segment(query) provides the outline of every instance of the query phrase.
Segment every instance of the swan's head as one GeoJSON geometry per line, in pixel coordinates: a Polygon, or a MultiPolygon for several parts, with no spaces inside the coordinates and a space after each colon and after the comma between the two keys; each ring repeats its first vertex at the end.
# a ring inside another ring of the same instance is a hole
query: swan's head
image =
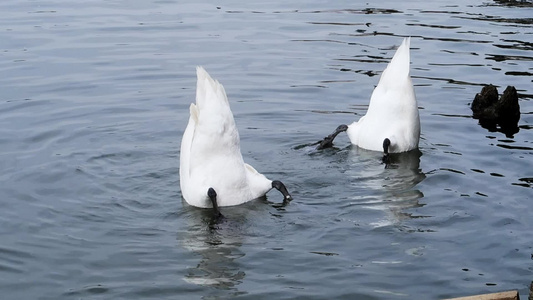
{"type": "Polygon", "coordinates": [[[272,188],[274,188],[281,192],[284,197],[284,201],[291,201],[292,199],[292,197],[287,190],[285,186],[281,181],[275,180],[273,181],[272,182],[272,188]]]}

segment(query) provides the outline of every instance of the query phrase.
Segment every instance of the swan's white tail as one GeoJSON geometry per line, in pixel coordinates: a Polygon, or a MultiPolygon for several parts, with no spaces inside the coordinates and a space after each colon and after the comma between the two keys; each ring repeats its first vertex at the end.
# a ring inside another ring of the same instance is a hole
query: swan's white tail
{"type": "Polygon", "coordinates": [[[218,104],[229,105],[226,93],[224,87],[218,81],[211,78],[211,77],[203,67],[199,66],[197,68],[197,80],[196,103],[200,111],[205,107],[209,105],[215,105],[211,102],[223,102],[218,104]]]}
{"type": "Polygon", "coordinates": [[[383,72],[378,85],[382,84],[388,85],[397,83],[402,84],[402,81],[398,79],[408,78],[410,70],[410,37],[406,37],[403,41],[397,50],[391,61],[383,72]]]}

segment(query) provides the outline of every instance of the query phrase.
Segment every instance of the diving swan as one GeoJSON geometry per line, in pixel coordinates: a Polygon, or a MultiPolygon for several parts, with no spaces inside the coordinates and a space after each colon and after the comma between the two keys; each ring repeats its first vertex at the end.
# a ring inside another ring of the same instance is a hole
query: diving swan
{"type": "Polygon", "coordinates": [[[410,38],[405,38],[381,76],[378,84],[372,94],[366,115],[349,125],[341,125],[330,135],[320,142],[317,149],[322,149],[332,146],[333,139],[341,132],[346,131],[352,144],[364,149],[376,151],[383,151],[385,156],[391,153],[406,152],[418,148],[420,133],[420,122],[417,102],[412,82],[410,76],[410,38]]]}
{"type": "Polygon", "coordinates": [[[189,120],[182,139],[180,154],[180,183],[182,194],[187,203],[193,206],[213,209],[216,216],[220,215],[219,207],[238,205],[265,195],[272,187],[277,189],[284,195],[284,202],[292,199],[284,184],[277,180],[271,181],[248,164],[244,163],[240,148],[240,140],[239,135],[224,88],[218,81],[212,79],[208,73],[201,67],[197,67],[197,79],[196,104],[191,103],[189,120]]]}

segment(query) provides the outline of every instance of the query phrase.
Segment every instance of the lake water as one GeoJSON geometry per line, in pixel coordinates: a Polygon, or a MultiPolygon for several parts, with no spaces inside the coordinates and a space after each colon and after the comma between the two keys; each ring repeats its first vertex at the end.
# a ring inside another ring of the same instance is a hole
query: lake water
{"type": "Polygon", "coordinates": [[[533,276],[533,44],[533,9],[530,1],[511,5],[490,1],[268,1],[256,3],[243,1],[208,2],[163,0],[32,1],[6,0],[0,4],[0,199],[0,292],[2,299],[433,299],[518,289],[524,299],[533,276]],[[283,181],[295,199],[286,206],[280,205],[283,196],[276,191],[242,206],[222,208],[226,221],[210,226],[211,211],[191,207],[182,199],[179,184],[179,147],[195,92],[197,65],[202,65],[225,86],[240,133],[244,160],[269,177],[283,181]],[[380,162],[381,154],[353,148],[345,134],[337,137],[334,148],[316,152],[310,145],[324,137],[340,124],[352,122],[364,114],[379,76],[404,36],[411,36],[411,71],[420,109],[422,131],[419,152],[401,155],[389,169],[380,162]],[[520,131],[513,136],[484,129],[471,116],[470,103],[485,83],[498,86],[500,94],[508,84],[517,87],[521,108],[520,131]]]}

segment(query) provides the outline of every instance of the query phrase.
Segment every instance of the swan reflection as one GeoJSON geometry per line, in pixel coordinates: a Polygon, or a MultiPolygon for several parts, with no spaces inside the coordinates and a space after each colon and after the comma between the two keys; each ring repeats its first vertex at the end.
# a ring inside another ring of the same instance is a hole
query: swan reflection
{"type": "Polygon", "coordinates": [[[424,206],[418,200],[424,197],[423,193],[414,187],[425,179],[425,175],[420,168],[420,158],[422,154],[418,149],[402,153],[390,154],[389,162],[385,164],[376,163],[381,159],[382,154],[354,147],[351,152],[349,158],[350,164],[359,164],[363,168],[351,169],[350,174],[354,180],[353,185],[363,192],[352,197],[354,204],[359,205],[367,209],[386,211],[386,215],[383,219],[372,222],[372,226],[379,227],[398,224],[404,220],[413,218],[412,214],[404,212],[407,209],[424,206]]]}
{"type": "Polygon", "coordinates": [[[243,233],[244,222],[244,218],[238,216],[244,210],[240,208],[232,209],[230,214],[226,209],[227,217],[215,223],[213,223],[211,210],[200,209],[189,207],[185,205],[188,227],[179,238],[180,238],[183,247],[201,256],[200,260],[197,265],[189,268],[184,279],[187,283],[210,286],[225,290],[234,289],[237,285],[241,283],[245,276],[245,272],[239,269],[239,264],[235,261],[245,255],[240,249],[242,245],[242,237],[247,235],[243,233]]]}

